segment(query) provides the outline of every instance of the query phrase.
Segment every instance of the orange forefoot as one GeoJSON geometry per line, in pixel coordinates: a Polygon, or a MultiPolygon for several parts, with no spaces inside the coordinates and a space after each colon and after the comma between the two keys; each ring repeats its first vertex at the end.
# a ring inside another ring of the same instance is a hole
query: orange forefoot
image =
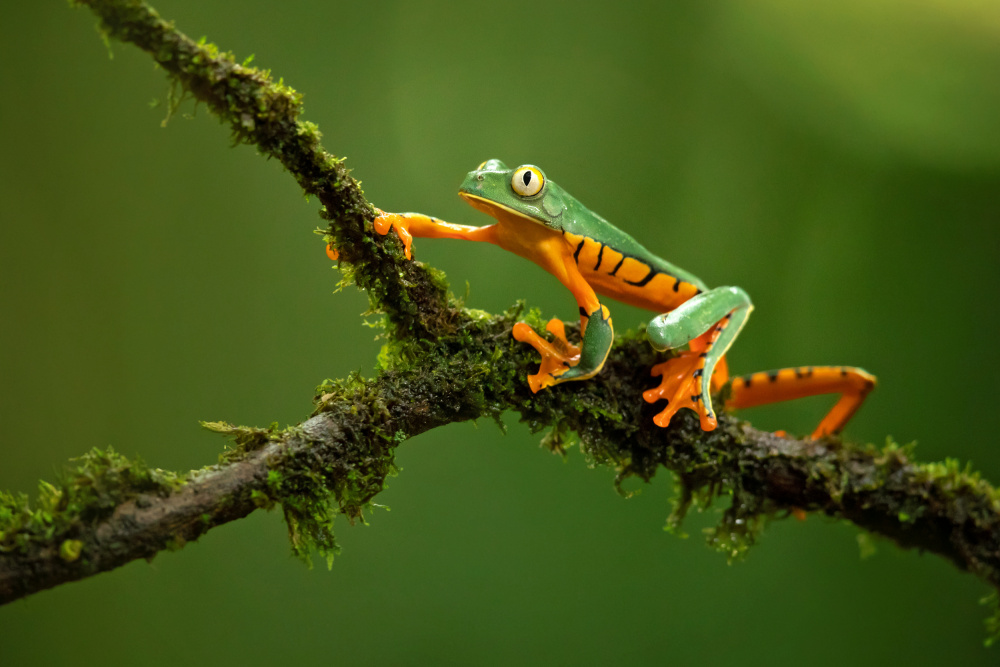
{"type": "Polygon", "coordinates": [[[339,259],[339,251],[331,244],[326,245],[326,253],[331,260],[336,261],[339,259]]]}
{"type": "Polygon", "coordinates": [[[375,231],[380,235],[384,235],[388,234],[390,230],[394,228],[404,247],[404,254],[407,259],[412,259],[411,251],[412,239],[413,237],[408,228],[409,219],[406,215],[386,213],[376,208],[378,214],[373,221],[375,231]]]}
{"type": "Polygon", "coordinates": [[[528,383],[533,393],[558,383],[558,377],[577,364],[580,358],[581,348],[570,343],[566,337],[564,323],[557,319],[551,319],[545,328],[556,338],[551,343],[537,333],[525,322],[515,324],[512,331],[513,337],[520,342],[528,343],[538,351],[542,357],[538,373],[528,376],[528,383]]]}

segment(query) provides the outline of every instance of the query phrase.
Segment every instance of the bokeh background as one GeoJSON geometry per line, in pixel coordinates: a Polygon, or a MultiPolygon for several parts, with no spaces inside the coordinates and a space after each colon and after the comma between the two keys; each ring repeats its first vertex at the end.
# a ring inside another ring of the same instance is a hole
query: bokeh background
{"type": "MultiPolygon", "coordinates": [[[[538,165],[587,205],[712,285],[740,284],[758,308],[729,357],[736,373],[807,363],[860,364],[880,376],[880,385],[846,433],[860,442],[919,441],[919,458],[971,460],[990,479],[1000,482],[1000,448],[996,436],[1000,267],[1000,4],[987,0],[882,0],[643,3],[500,3],[158,0],[156,7],[184,31],[248,57],[306,94],[306,118],[321,125],[328,150],[347,159],[371,200],[386,210],[417,210],[462,223],[488,222],[454,195],[464,174],[486,158],[538,165]]],[[[985,585],[939,559],[878,543],[877,555],[861,560],[854,527],[819,517],[773,522],[746,561],[730,565],[699,538],[721,507],[690,518],[686,540],[662,532],[673,484],[664,473],[628,501],[615,494],[608,469],[591,469],[576,450],[565,461],[538,448],[539,438],[510,416],[507,436],[490,423],[454,425],[414,438],[397,451],[401,468],[367,526],[338,525],[343,552],[331,569],[307,569],[291,557],[280,512],[259,512],[173,552],[0,608],[0,664],[148,665],[201,664],[632,664],[996,665],[999,653],[982,648],[985,585]]],[[[31,492],[73,455],[109,445],[158,467],[185,470],[214,461],[224,442],[196,425],[199,419],[295,424],[308,414],[315,384],[357,370],[370,376],[379,345],[361,317],[367,302],[355,289],[333,294],[337,276],[312,230],[322,223],[287,173],[246,146],[231,147],[226,128],[189,102],[162,128],[168,85],[149,57],[128,45],[102,45],[90,14],[58,0],[8,5],[0,29],[0,442],[0,488],[31,492]]],[[[572,298],[541,270],[492,246],[418,239],[417,257],[444,270],[471,306],[497,312],[519,298],[563,318],[574,318],[572,298]]],[[[747,412],[758,426],[808,433],[831,400],[818,399],[747,412]]],[[[651,315],[619,305],[613,311],[619,329],[634,327],[651,315]]]]}

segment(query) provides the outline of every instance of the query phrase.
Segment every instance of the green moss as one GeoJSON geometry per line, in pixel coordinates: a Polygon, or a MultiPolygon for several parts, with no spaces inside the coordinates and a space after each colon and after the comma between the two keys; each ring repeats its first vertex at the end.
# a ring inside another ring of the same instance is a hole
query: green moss
{"type": "Polygon", "coordinates": [[[77,533],[109,516],[117,506],[142,494],[165,496],[180,489],[184,483],[183,477],[171,472],[149,468],[140,460],[130,460],[111,449],[95,449],[75,460],[76,464],[67,468],[55,484],[40,480],[38,496],[33,507],[26,494],[13,494],[0,491],[0,552],[26,552],[34,544],[61,544],[60,556],[72,561],[79,556],[81,546],[75,546],[77,533]]]}
{"type": "Polygon", "coordinates": [[[310,434],[309,429],[297,427],[278,431],[276,424],[267,429],[237,427],[223,423],[207,423],[206,427],[235,439],[237,445],[225,455],[235,459],[274,440],[283,440],[285,446],[270,460],[265,489],[252,491],[251,500],[259,507],[269,509],[280,503],[285,517],[293,554],[311,565],[310,555],[315,551],[330,564],[339,551],[334,532],[334,520],[337,514],[345,514],[351,522],[364,519],[364,511],[371,507],[371,500],[385,487],[386,479],[395,474],[394,449],[407,436],[378,427],[391,415],[382,400],[359,374],[353,373],[344,380],[326,380],[317,387],[316,412],[332,412],[337,416],[332,422],[343,427],[349,442],[339,442],[336,451],[330,451],[329,434],[310,434]],[[362,430],[351,430],[352,425],[362,425],[362,430]]]}
{"type": "Polygon", "coordinates": [[[579,442],[575,434],[570,427],[565,421],[557,421],[540,441],[540,446],[549,450],[565,458],[568,456],[568,448],[579,442]]]}
{"type": "Polygon", "coordinates": [[[257,490],[253,490],[251,493],[252,502],[259,508],[269,510],[273,508],[275,504],[275,502],[268,494],[263,491],[257,490]]]}
{"type": "Polygon", "coordinates": [[[83,541],[72,539],[67,539],[62,542],[59,552],[60,557],[67,562],[72,562],[77,560],[80,556],[83,545],[83,541]]]}
{"type": "Polygon", "coordinates": [[[219,463],[231,462],[242,458],[249,452],[260,449],[269,443],[281,440],[283,433],[279,428],[278,423],[274,421],[268,428],[237,426],[226,422],[218,421],[211,422],[203,421],[199,425],[208,430],[225,435],[231,438],[235,446],[226,448],[219,456],[219,463]]]}
{"type": "Polygon", "coordinates": [[[925,483],[949,497],[985,497],[988,501],[988,505],[982,509],[992,512],[1000,512],[1000,491],[984,480],[979,472],[972,469],[972,464],[968,463],[963,467],[958,459],[946,458],[944,462],[932,462],[917,465],[918,479],[922,479],[925,483]]]}

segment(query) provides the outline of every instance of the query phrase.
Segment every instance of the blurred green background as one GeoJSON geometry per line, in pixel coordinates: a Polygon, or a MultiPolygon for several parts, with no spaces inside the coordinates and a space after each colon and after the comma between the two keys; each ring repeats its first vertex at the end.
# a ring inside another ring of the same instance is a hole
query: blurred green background
{"type": "MultiPolygon", "coordinates": [[[[1000,483],[996,422],[1000,269],[1000,3],[984,0],[703,3],[485,3],[160,0],[155,7],[195,39],[201,35],[273,72],[306,95],[306,118],[321,125],[328,151],[346,157],[372,202],[387,210],[416,210],[465,224],[488,222],[454,195],[464,174],[486,158],[537,165],[586,204],[711,285],[740,284],[758,307],[729,357],[735,373],[808,363],[856,364],[877,373],[881,384],[846,432],[861,442],[917,441],[924,461],[958,456],[1000,483]]],[[[451,425],[406,442],[397,453],[401,468],[368,526],[340,526],[342,553],[331,570],[308,570],[291,557],[280,512],[259,512],[182,549],[0,608],[0,665],[258,664],[296,659],[302,664],[639,664],[996,665],[999,653],[982,648],[985,585],[941,560],[880,543],[877,555],[861,561],[854,527],[815,516],[772,523],[746,561],[730,566],[698,536],[721,507],[690,518],[686,541],[662,532],[672,486],[664,473],[629,501],[614,494],[610,470],[591,470],[576,450],[564,461],[537,448],[538,438],[510,416],[508,436],[489,423],[451,425]]],[[[160,127],[168,85],[147,54],[116,43],[110,61],[89,14],[58,1],[12,4],[0,24],[0,420],[0,488],[30,492],[72,456],[108,445],[160,467],[185,470],[214,461],[224,441],[198,428],[198,419],[290,424],[308,415],[313,387],[325,378],[371,371],[378,345],[360,317],[367,300],[355,290],[332,294],[338,277],[312,230],[323,222],[280,166],[228,141],[228,131],[201,108],[160,127]]],[[[496,312],[522,297],[552,316],[575,317],[572,297],[540,269],[490,246],[418,239],[417,257],[446,271],[471,306],[496,312]]],[[[758,426],[808,433],[831,401],[819,399],[747,412],[758,426]]],[[[619,305],[612,310],[619,329],[634,327],[651,315],[619,305]]]]}

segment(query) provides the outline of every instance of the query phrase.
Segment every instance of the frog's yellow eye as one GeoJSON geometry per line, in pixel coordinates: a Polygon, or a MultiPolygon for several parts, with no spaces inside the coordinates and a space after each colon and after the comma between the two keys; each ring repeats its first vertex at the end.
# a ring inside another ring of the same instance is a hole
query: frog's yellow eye
{"type": "Polygon", "coordinates": [[[542,189],[544,182],[544,177],[541,172],[537,168],[530,166],[522,166],[515,171],[512,177],[511,184],[512,188],[518,195],[526,197],[537,195],[542,189]]]}

